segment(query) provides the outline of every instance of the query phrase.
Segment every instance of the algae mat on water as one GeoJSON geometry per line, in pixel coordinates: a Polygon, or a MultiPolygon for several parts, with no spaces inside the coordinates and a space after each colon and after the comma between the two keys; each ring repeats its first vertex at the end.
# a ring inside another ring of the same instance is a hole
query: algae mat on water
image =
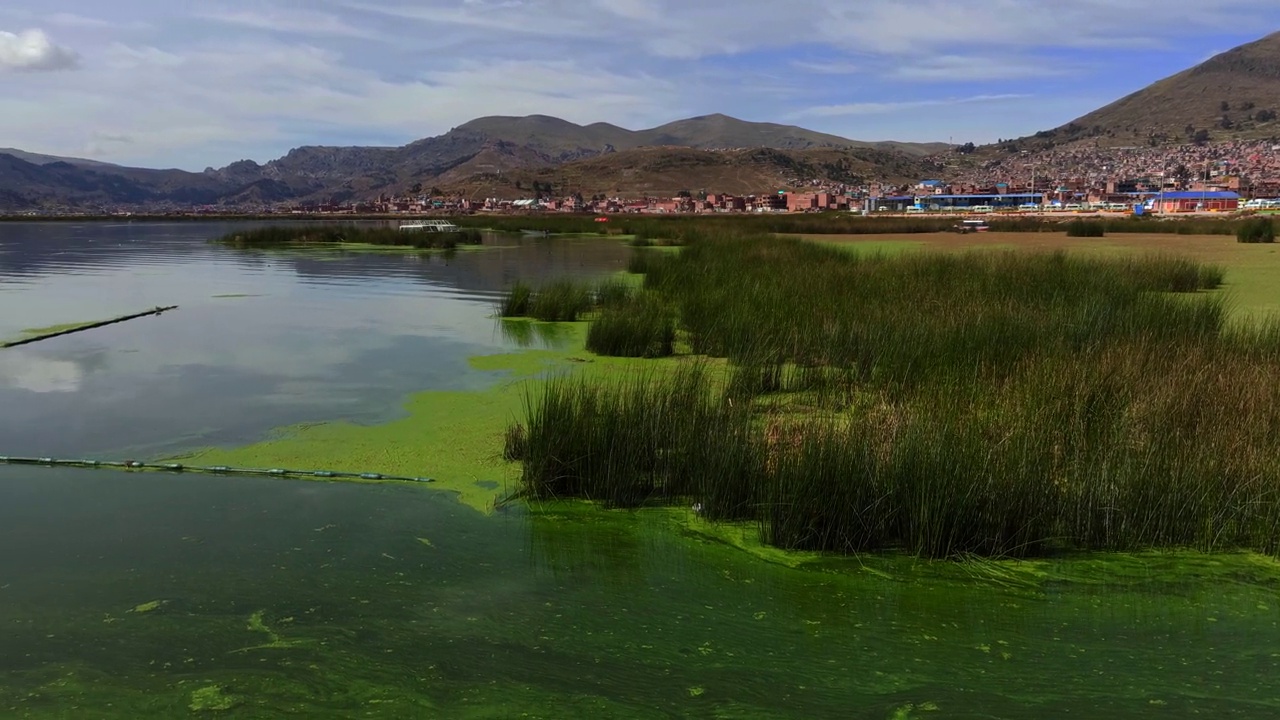
{"type": "Polygon", "coordinates": [[[183,460],[192,464],[309,469],[376,473],[434,478],[433,487],[456,492],[461,502],[478,509],[490,508],[504,487],[514,487],[516,469],[502,460],[502,433],[506,423],[520,410],[520,389],[508,383],[485,392],[427,392],[413,396],[406,404],[409,417],[376,426],[360,426],[345,421],[280,430],[278,438],[239,449],[212,449],[189,455],[183,460]]]}
{"type": "Polygon", "coordinates": [[[61,333],[86,327],[94,324],[100,321],[84,321],[58,324],[45,327],[24,329],[20,331],[17,337],[6,339],[0,337],[0,345],[4,345],[8,342],[13,342],[25,340],[36,337],[61,333]]]}
{"type": "Polygon", "coordinates": [[[483,516],[443,496],[414,487],[282,482],[268,479],[53,470],[35,475],[0,471],[0,567],[5,568],[0,610],[6,652],[0,658],[0,716],[19,718],[275,717],[478,718],[897,718],[1272,718],[1280,709],[1270,679],[1280,667],[1272,649],[1280,639],[1273,585],[1253,581],[1235,558],[1205,559],[1208,583],[1163,576],[1159,558],[1133,558],[1123,583],[1045,582],[1036,588],[972,581],[963,565],[884,556],[800,570],[762,563],[700,532],[700,522],[687,518],[689,533],[674,530],[670,511],[602,512],[581,503],[535,506],[530,513],[483,516]]]}
{"type": "MultiPolygon", "coordinates": [[[[1280,696],[1262,680],[1280,671],[1280,659],[1267,649],[1278,641],[1275,562],[1254,556],[1094,556],[1078,561],[931,563],[894,555],[848,558],[763,551],[750,526],[710,525],[685,508],[606,512],[582,503],[553,504],[486,517],[421,486],[360,487],[310,481],[91,473],[64,480],[64,496],[37,506],[68,515],[29,526],[3,520],[23,503],[0,504],[0,559],[18,585],[0,592],[0,625],[10,629],[0,673],[0,706],[20,717],[74,717],[77,710],[111,708],[100,717],[271,717],[286,714],[313,717],[769,718],[1096,717],[1261,717],[1280,712],[1280,696]],[[67,518],[81,524],[96,517],[101,527],[77,528],[78,544],[37,534],[68,534],[67,518]],[[127,521],[139,547],[100,541],[127,521]],[[57,555],[26,562],[18,540],[57,555]],[[101,476],[98,495],[85,488],[101,476]]],[[[557,368],[606,377],[680,362],[614,361],[582,353],[579,324],[570,348],[474,358],[474,368],[498,373],[490,391],[420,394],[409,401],[406,419],[376,427],[335,424],[285,430],[278,439],[240,450],[206,450],[201,462],[430,474],[472,508],[488,509],[500,489],[485,481],[514,483],[517,467],[501,461],[502,431],[518,415],[528,380],[557,368]]],[[[30,486],[46,493],[52,484],[44,478],[30,486]]]]}
{"type": "Polygon", "coordinates": [[[597,373],[620,372],[647,367],[645,361],[596,357],[582,350],[586,323],[560,323],[556,336],[564,348],[556,350],[529,350],[515,353],[475,357],[469,362],[475,370],[494,372],[494,385],[486,391],[429,391],[413,395],[406,403],[407,418],[369,427],[345,422],[314,424],[278,430],[274,439],[240,448],[202,450],[181,457],[186,464],[367,472],[435,479],[432,487],[455,492],[464,504],[483,511],[493,507],[495,500],[516,489],[519,467],[502,459],[504,433],[508,425],[520,416],[525,394],[531,387],[525,382],[545,371],[559,370],[597,373]]]}

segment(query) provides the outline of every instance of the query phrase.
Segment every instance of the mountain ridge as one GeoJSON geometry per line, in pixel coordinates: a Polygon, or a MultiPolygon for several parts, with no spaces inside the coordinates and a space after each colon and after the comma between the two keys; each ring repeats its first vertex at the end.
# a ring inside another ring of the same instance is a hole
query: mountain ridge
{"type": "MultiPolygon", "coordinates": [[[[875,163],[883,161],[900,168],[947,145],[939,144],[855,141],[794,126],[751,122],[715,113],[636,131],[601,122],[584,126],[546,115],[480,117],[440,135],[419,139],[401,146],[301,146],[265,163],[247,159],[198,172],[136,168],[15,151],[0,153],[0,211],[86,205],[153,206],[192,204],[211,205],[316,200],[344,202],[438,186],[466,185],[471,178],[513,172],[533,173],[611,154],[666,147],[709,152],[722,149],[761,148],[794,152],[823,149],[874,154],[846,160],[874,173],[875,163]]],[[[787,163],[764,158],[763,176],[777,181],[787,163]]],[[[742,157],[709,163],[742,171],[742,157]]]]}
{"type": "Polygon", "coordinates": [[[1274,32],[1259,39],[1217,54],[1203,62],[1159,80],[1060,126],[997,145],[1007,145],[1005,149],[1034,150],[1085,141],[1103,146],[1162,145],[1280,137],[1280,32],[1274,32]]]}

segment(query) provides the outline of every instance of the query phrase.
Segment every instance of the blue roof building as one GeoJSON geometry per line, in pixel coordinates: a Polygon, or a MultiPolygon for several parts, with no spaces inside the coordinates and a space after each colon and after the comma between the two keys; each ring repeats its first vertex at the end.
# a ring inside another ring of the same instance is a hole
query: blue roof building
{"type": "Polygon", "coordinates": [[[1228,191],[1177,191],[1159,193],[1147,200],[1151,209],[1157,212],[1166,213],[1207,211],[1213,212],[1238,210],[1240,197],[1237,193],[1228,191]]]}

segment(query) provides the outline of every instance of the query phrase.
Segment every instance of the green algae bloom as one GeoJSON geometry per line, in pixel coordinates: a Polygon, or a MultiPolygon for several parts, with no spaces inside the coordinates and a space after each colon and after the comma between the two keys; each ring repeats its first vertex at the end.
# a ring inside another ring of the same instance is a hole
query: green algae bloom
{"type": "Polygon", "coordinates": [[[30,337],[53,334],[81,328],[93,324],[99,321],[84,321],[82,322],[76,322],[59,324],[38,328],[31,328],[22,330],[20,334],[23,337],[30,337]]]}
{"type": "Polygon", "coordinates": [[[192,691],[189,707],[193,712],[212,711],[223,711],[232,709],[242,703],[241,699],[233,695],[226,694],[222,686],[216,685],[211,685],[192,691]]]}

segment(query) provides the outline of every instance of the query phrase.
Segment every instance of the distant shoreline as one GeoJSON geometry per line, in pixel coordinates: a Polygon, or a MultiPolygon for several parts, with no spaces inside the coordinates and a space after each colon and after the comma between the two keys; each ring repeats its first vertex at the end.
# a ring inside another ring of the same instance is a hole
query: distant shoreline
{"type": "Polygon", "coordinates": [[[173,215],[157,214],[105,215],[100,214],[34,215],[0,215],[0,222],[131,222],[135,221],[154,222],[247,221],[332,220],[336,222],[359,220],[395,220],[418,219],[425,217],[453,217],[446,215],[435,216],[415,215],[363,214],[344,214],[340,215],[327,213],[291,214],[249,214],[230,213],[226,214],[173,215]]]}

